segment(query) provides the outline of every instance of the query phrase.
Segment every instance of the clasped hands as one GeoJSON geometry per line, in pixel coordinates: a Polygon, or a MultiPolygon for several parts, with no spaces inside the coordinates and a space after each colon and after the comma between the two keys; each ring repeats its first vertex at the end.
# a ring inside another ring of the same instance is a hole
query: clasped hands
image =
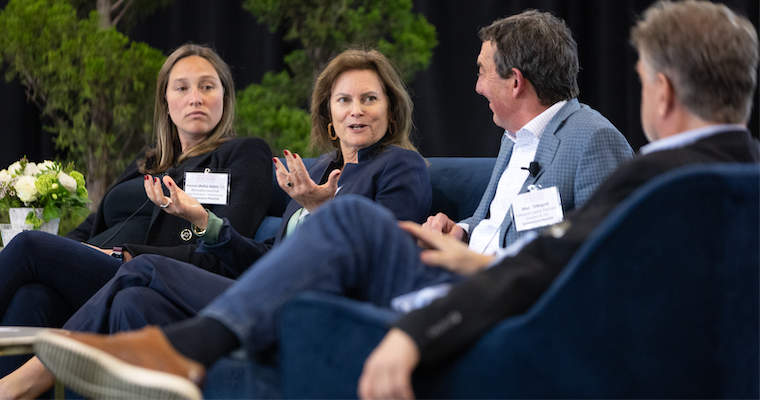
{"type": "Polygon", "coordinates": [[[272,158],[276,169],[276,178],[280,187],[294,200],[300,204],[307,210],[311,212],[324,202],[334,197],[338,187],[338,181],[341,174],[341,170],[337,169],[330,172],[327,182],[322,185],[318,185],[311,178],[300,156],[285,149],[283,153],[287,164],[287,167],[280,162],[276,157],[272,158]]]}

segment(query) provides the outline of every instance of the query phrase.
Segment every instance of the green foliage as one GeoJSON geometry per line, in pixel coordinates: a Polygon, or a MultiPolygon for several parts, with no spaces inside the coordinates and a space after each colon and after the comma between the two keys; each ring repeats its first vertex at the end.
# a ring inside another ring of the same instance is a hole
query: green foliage
{"type": "MultiPolygon", "coordinates": [[[[422,15],[412,14],[412,0],[245,0],[244,5],[260,22],[268,25],[272,31],[282,27],[286,29],[285,40],[298,41],[303,45],[305,54],[311,65],[311,71],[318,71],[333,57],[348,47],[357,46],[375,47],[395,62],[408,82],[415,73],[428,67],[433,49],[437,44],[435,27],[428,23],[422,15]]],[[[293,71],[297,74],[304,71],[293,71]]]]}
{"type": "MultiPolygon", "coordinates": [[[[172,2],[174,0],[131,0],[127,2],[116,0],[108,0],[106,4],[109,10],[107,19],[111,21],[110,25],[118,25],[127,29],[131,28],[140,20],[172,2]]],[[[76,9],[79,19],[86,19],[90,15],[92,11],[97,11],[98,0],[70,0],[71,5],[76,9]]]]}
{"type": "Polygon", "coordinates": [[[298,111],[306,109],[310,90],[314,79],[329,60],[347,48],[357,47],[376,48],[395,62],[406,82],[411,81],[416,73],[427,68],[432,57],[432,51],[437,44],[435,27],[427,22],[422,15],[412,13],[412,0],[246,0],[243,7],[252,13],[260,23],[268,25],[272,31],[282,28],[286,29],[285,40],[298,42],[303,48],[294,51],[284,59],[290,73],[282,72],[276,75],[267,74],[260,85],[253,85],[238,93],[238,118],[242,120],[237,126],[239,134],[259,136],[267,140],[273,149],[286,148],[306,155],[306,149],[299,146],[308,142],[310,128],[298,131],[302,116],[298,111]],[[298,121],[287,121],[286,118],[298,118],[298,121]]]}
{"type": "Polygon", "coordinates": [[[37,104],[51,123],[46,128],[55,134],[56,147],[65,151],[79,165],[84,165],[87,178],[96,206],[107,187],[139,149],[149,141],[151,127],[155,77],[164,59],[161,52],[144,44],[133,42],[113,28],[104,29],[99,27],[99,15],[93,11],[87,19],[79,19],[76,11],[66,0],[11,0],[0,15],[0,56],[7,67],[5,80],[17,78],[26,86],[29,100],[37,104]]]}
{"type": "Polygon", "coordinates": [[[59,228],[59,235],[64,236],[81,224],[85,220],[87,216],[70,209],[67,209],[62,211],[60,219],[59,228]]]}
{"type": "Polygon", "coordinates": [[[297,92],[299,88],[292,85],[288,73],[284,71],[277,74],[269,72],[263,77],[262,84],[253,84],[237,92],[236,123],[236,132],[259,132],[261,137],[267,141],[275,154],[280,155],[282,150],[287,149],[300,153],[304,157],[313,156],[306,151],[308,144],[308,132],[310,132],[310,116],[297,102],[304,97],[297,92]]]}

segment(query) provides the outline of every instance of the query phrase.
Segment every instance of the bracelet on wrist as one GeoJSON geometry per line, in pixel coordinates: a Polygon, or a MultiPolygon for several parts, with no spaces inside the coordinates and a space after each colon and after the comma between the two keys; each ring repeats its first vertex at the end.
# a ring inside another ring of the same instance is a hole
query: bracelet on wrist
{"type": "MultiPolygon", "coordinates": [[[[202,230],[198,228],[195,224],[191,223],[191,227],[192,231],[196,236],[201,237],[206,234],[206,228],[202,229],[202,230]]],[[[208,223],[208,215],[209,211],[208,209],[204,210],[207,212],[207,225],[208,223]]]]}

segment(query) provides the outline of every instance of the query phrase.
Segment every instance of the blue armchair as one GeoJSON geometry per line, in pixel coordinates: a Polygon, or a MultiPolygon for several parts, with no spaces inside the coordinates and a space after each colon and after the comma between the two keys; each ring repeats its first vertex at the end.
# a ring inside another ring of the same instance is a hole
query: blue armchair
{"type": "MultiPolygon", "coordinates": [[[[756,165],[689,166],[656,179],[626,200],[596,230],[551,287],[527,313],[504,320],[459,357],[433,370],[417,371],[414,377],[415,393],[421,398],[759,398],[759,347],[760,191],[760,168],[756,165]]],[[[395,314],[371,305],[332,296],[306,293],[291,301],[282,313],[279,358],[282,395],[286,398],[350,398],[356,396],[356,386],[364,360],[385,333],[395,314]]]]}

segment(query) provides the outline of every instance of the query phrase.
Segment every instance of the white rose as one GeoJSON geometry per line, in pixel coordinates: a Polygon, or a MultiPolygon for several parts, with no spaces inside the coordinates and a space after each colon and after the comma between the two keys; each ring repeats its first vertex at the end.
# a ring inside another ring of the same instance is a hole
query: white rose
{"type": "Polygon", "coordinates": [[[24,171],[24,175],[29,176],[33,176],[37,175],[40,171],[36,164],[31,162],[28,162],[26,166],[24,171]]]}
{"type": "Polygon", "coordinates": [[[69,175],[63,172],[59,172],[57,176],[57,178],[61,184],[63,186],[70,192],[75,192],[77,188],[77,183],[75,179],[69,175]]]}
{"type": "Polygon", "coordinates": [[[28,203],[37,200],[37,196],[38,192],[35,184],[36,180],[33,176],[23,176],[18,179],[14,185],[15,190],[17,195],[22,202],[28,203]]]}
{"type": "Polygon", "coordinates": [[[20,162],[18,161],[16,161],[8,167],[8,171],[12,176],[14,175],[18,175],[20,172],[20,167],[21,169],[20,162]]]}
{"type": "Polygon", "coordinates": [[[12,178],[10,173],[7,170],[3,169],[4,170],[0,170],[0,183],[6,183],[10,182],[11,178],[12,178]]]}
{"type": "Polygon", "coordinates": [[[54,170],[55,168],[55,164],[54,162],[49,160],[45,160],[44,162],[37,164],[37,168],[41,171],[48,170],[54,170]]]}

